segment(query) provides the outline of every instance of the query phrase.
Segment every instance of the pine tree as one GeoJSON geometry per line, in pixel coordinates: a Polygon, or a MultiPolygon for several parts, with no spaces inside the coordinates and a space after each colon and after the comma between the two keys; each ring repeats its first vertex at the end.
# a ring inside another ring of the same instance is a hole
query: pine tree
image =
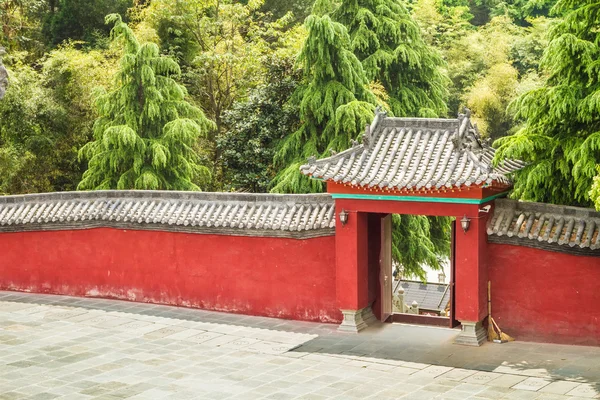
{"type": "MultiPolygon", "coordinates": [[[[308,35],[299,59],[303,66],[305,83],[295,95],[300,105],[301,127],[282,141],[275,156],[276,166],[283,170],[275,178],[272,191],[280,193],[295,193],[318,192],[323,190],[322,183],[302,176],[299,171],[299,166],[309,157],[315,155],[326,155],[330,149],[344,149],[350,146],[350,141],[356,138],[373,119],[377,99],[368,87],[369,82],[358,59],[349,49],[350,41],[346,28],[341,24],[335,22],[327,15],[311,14],[306,21],[308,35]]],[[[318,3],[321,10],[326,7],[318,3]]]]}
{"type": "Polygon", "coordinates": [[[208,169],[200,165],[195,148],[199,137],[205,134],[213,125],[198,108],[194,107],[185,100],[186,90],[172,78],[180,73],[178,64],[172,59],[160,56],[158,47],[152,43],[140,44],[130,29],[116,13],[106,17],[107,23],[115,23],[110,35],[114,41],[121,41],[124,45],[124,52],[116,78],[116,89],[98,96],[96,103],[99,116],[94,125],[94,141],[88,143],[80,151],[80,157],[89,160],[88,168],[78,186],[79,190],[126,189],[199,190],[198,183],[208,178],[208,169]]]}
{"type": "Polygon", "coordinates": [[[334,20],[347,27],[351,40],[351,49],[361,62],[369,80],[381,82],[390,97],[389,102],[391,110],[396,116],[410,116],[435,117],[446,114],[446,102],[447,92],[445,86],[447,78],[443,74],[441,69],[443,62],[440,56],[423,41],[418,25],[400,0],[343,0],[332,16],[334,20]]]}
{"type": "MultiPolygon", "coordinates": [[[[509,106],[524,123],[521,129],[514,135],[497,140],[498,151],[496,155],[497,162],[506,158],[521,159],[530,164],[516,175],[513,196],[524,200],[586,206],[591,206],[590,191],[594,177],[597,173],[596,165],[600,159],[600,62],[600,32],[597,28],[600,23],[600,3],[592,0],[560,0],[552,11],[557,14],[564,13],[564,18],[549,31],[549,44],[544,53],[541,68],[547,78],[543,86],[525,93],[509,106]]],[[[598,198],[600,191],[594,191],[594,198],[598,198]]]]}

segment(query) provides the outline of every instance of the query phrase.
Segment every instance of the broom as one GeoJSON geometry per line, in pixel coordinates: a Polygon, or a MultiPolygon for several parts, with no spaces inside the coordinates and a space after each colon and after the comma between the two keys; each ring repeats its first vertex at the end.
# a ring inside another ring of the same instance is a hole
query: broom
{"type": "Polygon", "coordinates": [[[514,338],[504,333],[499,327],[492,317],[491,304],[491,281],[488,281],[488,340],[497,343],[505,343],[510,341],[514,341],[514,338]]]}

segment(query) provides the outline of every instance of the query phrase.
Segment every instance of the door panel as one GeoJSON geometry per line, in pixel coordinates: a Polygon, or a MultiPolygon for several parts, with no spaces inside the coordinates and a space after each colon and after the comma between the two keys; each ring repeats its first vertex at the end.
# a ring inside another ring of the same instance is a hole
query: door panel
{"type": "Polygon", "coordinates": [[[393,282],[392,273],[392,216],[393,215],[389,214],[381,220],[381,241],[380,264],[380,283],[381,305],[381,321],[385,322],[392,313],[392,280],[393,282]]]}
{"type": "Polygon", "coordinates": [[[449,281],[450,289],[450,315],[449,313],[450,328],[454,328],[460,324],[455,318],[455,281],[456,259],[455,255],[456,231],[456,220],[453,220],[451,227],[451,236],[450,259],[450,283],[449,281]]]}

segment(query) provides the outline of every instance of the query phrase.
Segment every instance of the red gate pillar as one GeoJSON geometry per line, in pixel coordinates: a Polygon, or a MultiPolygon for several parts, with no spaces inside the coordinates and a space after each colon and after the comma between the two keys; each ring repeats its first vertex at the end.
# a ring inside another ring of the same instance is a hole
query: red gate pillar
{"type": "Polygon", "coordinates": [[[461,334],[456,338],[455,343],[476,346],[482,345],[486,340],[486,332],[482,325],[482,321],[487,315],[487,267],[485,254],[487,245],[486,228],[487,215],[480,215],[476,209],[473,215],[479,214],[481,218],[471,217],[468,230],[464,233],[460,223],[460,218],[457,217],[455,253],[455,309],[456,319],[461,322],[462,328],[461,334]]]}
{"type": "Polygon", "coordinates": [[[368,272],[368,214],[354,211],[346,211],[348,215],[346,224],[342,224],[339,217],[344,208],[336,204],[336,281],[337,303],[343,315],[343,320],[339,328],[340,331],[357,332],[365,328],[376,319],[372,312],[369,302],[368,272]]]}

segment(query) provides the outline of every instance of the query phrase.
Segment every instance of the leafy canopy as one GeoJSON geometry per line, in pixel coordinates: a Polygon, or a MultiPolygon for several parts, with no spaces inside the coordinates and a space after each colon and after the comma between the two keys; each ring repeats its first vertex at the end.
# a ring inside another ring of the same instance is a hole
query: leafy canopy
{"type": "Polygon", "coordinates": [[[140,44],[130,29],[116,13],[106,17],[107,23],[115,23],[111,33],[113,40],[123,42],[124,52],[116,78],[116,89],[99,94],[96,103],[99,116],[94,125],[94,141],[88,143],[80,151],[80,156],[90,161],[78,188],[83,190],[120,189],[197,190],[208,178],[208,170],[200,165],[195,149],[198,139],[214,126],[200,110],[185,101],[186,90],[172,78],[180,73],[179,65],[171,58],[160,56],[158,46],[152,43],[140,44]]]}
{"type": "Polygon", "coordinates": [[[361,62],[368,80],[381,82],[390,97],[388,101],[392,112],[397,116],[411,116],[434,117],[446,114],[446,78],[442,72],[443,62],[438,53],[424,42],[419,27],[400,0],[343,0],[331,17],[348,28],[351,44],[351,49],[361,62]]]}
{"type": "Polygon", "coordinates": [[[301,193],[322,191],[322,183],[308,179],[300,174],[299,167],[308,157],[315,155],[324,155],[331,149],[344,149],[350,146],[350,141],[356,137],[373,118],[377,100],[369,87],[369,83],[360,62],[350,49],[350,39],[346,29],[342,24],[335,22],[327,15],[322,16],[314,14],[307,18],[306,25],[308,32],[299,60],[303,68],[305,84],[300,87],[296,93],[300,106],[301,127],[282,141],[275,156],[275,165],[282,170],[274,180],[273,191],[281,193],[301,193]]]}
{"type": "Polygon", "coordinates": [[[600,22],[600,3],[596,1],[560,0],[555,7],[555,13],[565,13],[564,18],[549,31],[549,42],[540,65],[547,77],[542,87],[526,92],[511,104],[511,108],[524,123],[522,128],[515,135],[497,140],[498,151],[496,157],[497,161],[507,158],[516,158],[529,162],[528,166],[517,174],[513,196],[526,200],[573,205],[590,206],[595,199],[598,205],[598,191],[593,191],[590,199],[590,191],[594,178],[597,174],[596,165],[600,157],[600,65],[598,61],[600,54],[600,31],[596,28],[600,22]]]}
{"type": "Polygon", "coordinates": [[[298,86],[299,72],[294,66],[295,59],[281,58],[275,56],[267,60],[268,75],[265,83],[251,90],[247,99],[234,103],[232,109],[225,112],[224,121],[228,129],[217,141],[222,153],[224,172],[223,176],[226,189],[236,191],[267,192],[274,176],[273,159],[276,141],[298,128],[299,124],[297,103],[287,101],[298,86]]]}

